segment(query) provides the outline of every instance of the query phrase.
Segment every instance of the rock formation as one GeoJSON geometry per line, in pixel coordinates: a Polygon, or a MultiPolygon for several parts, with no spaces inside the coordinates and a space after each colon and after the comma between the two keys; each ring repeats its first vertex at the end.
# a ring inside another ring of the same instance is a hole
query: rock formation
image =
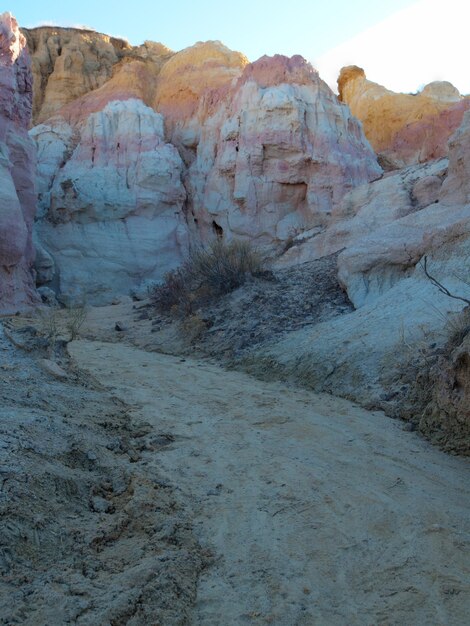
{"type": "Polygon", "coordinates": [[[112,69],[122,55],[123,51],[131,48],[126,42],[90,31],[55,27],[43,27],[24,31],[32,59],[32,68],[35,88],[34,93],[33,116],[36,123],[42,122],[58,110],[65,104],[104,84],[112,75],[112,69]]]}
{"type": "MultiPolygon", "coordinates": [[[[309,329],[290,334],[261,356],[315,388],[341,394],[367,405],[389,410],[395,415],[401,415],[399,407],[415,384],[421,370],[428,366],[426,358],[420,363],[416,355],[440,353],[455,330],[453,317],[466,305],[441,293],[426,276],[422,268],[423,257],[427,255],[429,271],[453,293],[470,298],[468,283],[470,250],[470,203],[468,165],[470,158],[470,112],[466,112],[461,126],[449,140],[449,160],[411,167],[354,190],[345,196],[333,212],[335,218],[330,228],[305,240],[299,239],[284,257],[294,263],[342,250],[338,258],[338,276],[358,310],[309,329]]],[[[420,422],[420,413],[427,407],[414,403],[411,415],[424,432],[455,449],[464,449],[470,428],[466,404],[468,400],[468,340],[455,348],[447,359],[441,358],[436,367],[446,374],[423,395],[432,403],[420,422]]]]}
{"type": "MultiPolygon", "coordinates": [[[[122,60],[114,68],[114,76],[102,86],[62,106],[52,118],[30,131],[38,146],[39,239],[56,263],[55,281],[66,299],[74,298],[71,288],[97,302],[129,290],[132,282],[159,278],[180,260],[189,236],[194,244],[224,232],[227,237],[247,237],[272,250],[282,248],[299,230],[328,223],[332,205],[354,186],[380,176],[381,170],[357,122],[303,58],[267,57],[247,67],[245,58],[217,42],[200,43],[173,56],[160,67],[153,66],[152,56],[122,60]],[[145,226],[152,245],[137,257],[134,247],[141,231],[126,229],[133,243],[115,229],[133,216],[143,220],[143,202],[153,206],[152,223],[145,226]],[[104,259],[109,252],[109,272],[95,273],[97,223],[102,237],[115,243],[102,245],[104,259]],[[159,147],[156,153],[151,152],[148,129],[136,131],[138,118],[159,125],[151,131],[159,147]],[[141,177],[145,167],[134,167],[137,162],[151,163],[158,153],[160,160],[151,182],[141,177]],[[168,145],[163,149],[164,124],[189,169],[184,168],[175,149],[168,145]],[[124,262],[115,262],[117,249],[130,249],[124,262]],[[144,106],[142,101],[164,111],[166,118],[144,106]],[[183,214],[182,209],[186,194],[180,180],[186,183],[188,210],[183,214]],[[131,134],[143,132],[145,148],[131,134]],[[80,250],[74,262],[67,248],[80,250]],[[173,257],[168,253],[176,238],[178,242],[173,257]],[[112,268],[120,274],[120,280],[113,276],[112,268]],[[169,229],[174,235],[164,242],[169,229]]],[[[38,263],[38,276],[51,276],[50,259],[41,254],[45,267],[38,263]]]]}
{"type": "Polygon", "coordinates": [[[262,246],[284,246],[300,231],[328,223],[333,205],[352,187],[380,176],[381,170],[360,126],[308,63],[300,56],[289,58],[278,55],[263,58],[247,66],[230,93],[203,125],[195,159],[189,171],[189,186],[193,214],[203,238],[208,237],[210,232],[251,239],[262,246]]]}
{"type": "Polygon", "coordinates": [[[187,231],[182,211],[185,193],[181,180],[183,165],[176,149],[163,140],[163,118],[138,99],[109,102],[102,111],[90,114],[85,121],[72,127],[60,116],[34,128],[31,133],[37,144],[40,164],[38,182],[39,206],[42,219],[38,225],[38,235],[42,244],[53,257],[56,268],[54,279],[64,302],[85,300],[91,303],[109,302],[115,293],[126,293],[143,281],[161,279],[164,273],[181,263],[188,246],[187,231]]]}
{"type": "Polygon", "coordinates": [[[383,177],[368,184],[361,185],[349,192],[333,207],[330,223],[327,228],[320,231],[304,231],[295,238],[292,245],[279,261],[279,265],[292,265],[319,258],[359,245],[370,234],[377,230],[437,201],[443,181],[447,173],[448,159],[441,159],[427,164],[411,166],[400,171],[383,177]]]}
{"type": "Polygon", "coordinates": [[[470,107],[470,98],[462,98],[457,89],[447,82],[435,82],[428,85],[419,93],[415,95],[395,93],[378,84],[367,80],[364,70],[355,66],[350,66],[342,69],[338,81],[340,99],[349,105],[353,114],[363,123],[365,134],[375,151],[380,155],[382,164],[392,168],[397,168],[416,163],[420,163],[446,156],[448,139],[460,124],[464,114],[470,107]]]}
{"type": "Polygon", "coordinates": [[[29,57],[27,52],[25,39],[19,31],[16,20],[8,13],[3,13],[0,17],[0,313],[14,311],[34,301],[36,297],[33,284],[32,265],[34,258],[32,243],[32,225],[34,217],[36,200],[34,185],[34,147],[27,133],[31,114],[32,92],[32,82],[29,57]]]}
{"type": "Polygon", "coordinates": [[[163,114],[168,128],[168,134],[174,144],[183,149],[194,149],[198,143],[202,125],[207,117],[220,100],[225,98],[231,85],[241,74],[249,60],[242,54],[231,50],[218,41],[200,42],[177,53],[165,63],[158,76],[156,91],[153,105],[156,110],[163,114]]]}
{"type": "Polygon", "coordinates": [[[139,60],[157,73],[165,61],[172,56],[172,51],[161,44],[146,41],[142,46],[133,47],[126,41],[89,30],[48,26],[31,29],[23,29],[31,56],[34,81],[33,117],[35,124],[45,121],[65,105],[102,86],[112,78],[126,61],[139,60]]]}

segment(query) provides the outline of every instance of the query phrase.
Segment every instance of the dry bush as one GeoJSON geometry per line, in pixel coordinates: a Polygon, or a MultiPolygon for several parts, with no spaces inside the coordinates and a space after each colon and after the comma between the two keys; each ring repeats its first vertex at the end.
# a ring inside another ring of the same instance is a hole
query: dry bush
{"type": "Polygon", "coordinates": [[[392,415],[410,421],[422,433],[447,449],[468,455],[469,444],[468,433],[468,389],[469,385],[468,372],[464,361],[468,354],[466,344],[470,335],[470,306],[461,311],[444,316],[446,320],[440,333],[426,331],[424,327],[421,341],[407,342],[403,336],[397,351],[403,357],[390,372],[390,379],[384,381],[386,387],[395,391],[393,395],[393,404],[383,407],[392,415]]]}
{"type": "Polygon", "coordinates": [[[454,349],[462,344],[466,336],[470,334],[470,306],[468,306],[457,314],[451,314],[447,323],[447,334],[446,351],[449,355],[454,349]]]}
{"type": "Polygon", "coordinates": [[[48,339],[52,348],[54,348],[56,342],[60,334],[60,325],[61,313],[59,309],[47,307],[49,308],[45,308],[39,309],[37,313],[37,319],[39,332],[48,339]]]}
{"type": "Polygon", "coordinates": [[[216,239],[208,249],[200,249],[195,251],[190,258],[192,278],[195,283],[209,290],[211,295],[216,296],[229,293],[239,287],[245,282],[247,275],[256,275],[262,271],[263,263],[261,256],[248,242],[240,241],[234,241],[227,244],[222,239],[216,239]]]}
{"type": "Polygon", "coordinates": [[[86,319],[87,314],[85,306],[79,306],[67,310],[65,322],[65,327],[68,332],[70,336],[70,341],[75,340],[79,336],[79,332],[82,326],[86,319]]]}
{"type": "Polygon", "coordinates": [[[186,262],[182,267],[169,272],[165,275],[163,283],[154,287],[152,297],[153,302],[156,308],[161,312],[171,312],[175,314],[188,315],[192,312],[192,303],[191,284],[190,277],[186,262]]]}
{"type": "Polygon", "coordinates": [[[229,293],[244,284],[248,276],[255,276],[263,272],[263,258],[252,246],[249,242],[235,241],[227,243],[220,239],[216,239],[209,247],[196,249],[190,255],[189,259],[179,268],[167,274],[163,283],[155,288],[153,294],[153,300],[157,309],[162,312],[172,311],[183,316],[191,315],[198,306],[222,295],[229,293]]]}
{"type": "Polygon", "coordinates": [[[48,307],[39,309],[37,313],[37,323],[40,334],[48,339],[51,347],[53,349],[59,338],[64,341],[72,341],[78,337],[80,329],[85,321],[87,313],[85,306],[80,306],[69,309],[61,309],[48,307]]]}

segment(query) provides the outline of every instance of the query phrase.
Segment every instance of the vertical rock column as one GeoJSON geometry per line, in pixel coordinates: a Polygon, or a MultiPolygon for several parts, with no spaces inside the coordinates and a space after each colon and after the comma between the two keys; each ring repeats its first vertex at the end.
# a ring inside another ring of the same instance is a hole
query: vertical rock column
{"type": "Polygon", "coordinates": [[[13,312],[34,302],[38,298],[35,291],[32,266],[34,258],[34,252],[32,242],[32,227],[36,205],[36,198],[34,185],[35,167],[35,148],[27,132],[31,116],[32,98],[32,81],[29,56],[26,47],[26,42],[18,27],[16,20],[8,13],[2,13],[0,17],[0,313],[13,312]]]}

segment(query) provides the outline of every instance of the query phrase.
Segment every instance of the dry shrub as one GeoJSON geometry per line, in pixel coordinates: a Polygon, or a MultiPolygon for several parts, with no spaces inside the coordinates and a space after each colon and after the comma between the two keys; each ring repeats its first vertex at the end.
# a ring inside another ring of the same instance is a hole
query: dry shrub
{"type": "Polygon", "coordinates": [[[448,320],[447,325],[447,334],[446,351],[449,355],[452,351],[452,350],[461,345],[466,336],[470,334],[470,306],[468,306],[459,313],[451,315],[448,320]]]}
{"type": "Polygon", "coordinates": [[[40,308],[37,313],[37,323],[40,334],[48,339],[53,349],[60,334],[61,328],[61,313],[59,309],[47,307],[49,308],[40,308]]]}
{"type": "Polygon", "coordinates": [[[263,272],[263,259],[259,252],[253,248],[249,242],[239,241],[225,242],[218,238],[209,247],[196,249],[190,255],[189,259],[178,269],[170,272],[166,275],[163,283],[155,288],[153,294],[153,301],[158,311],[165,312],[172,312],[184,316],[191,315],[197,307],[222,295],[229,293],[244,284],[248,276],[255,276],[263,272]]]}
{"type": "Polygon", "coordinates": [[[79,336],[79,332],[82,326],[86,319],[87,314],[86,307],[82,305],[67,310],[65,322],[65,327],[68,332],[70,337],[70,341],[75,340],[79,336]]]}
{"type": "Polygon", "coordinates": [[[240,241],[234,241],[227,244],[222,239],[218,239],[211,244],[209,248],[196,250],[190,257],[191,273],[195,283],[209,291],[211,295],[217,296],[229,293],[239,287],[245,282],[247,275],[255,275],[262,271],[263,264],[261,256],[248,242],[240,241]]]}
{"type": "Polygon", "coordinates": [[[470,306],[460,312],[449,315],[443,328],[443,335],[439,341],[435,333],[430,334],[423,331],[423,339],[409,344],[403,339],[399,350],[403,355],[403,359],[391,374],[390,387],[400,390],[395,395],[395,408],[391,414],[410,421],[424,434],[447,449],[463,454],[469,454],[470,408],[469,394],[470,384],[469,375],[470,367],[467,361],[469,357],[468,342],[470,335],[470,306]]]}
{"type": "Polygon", "coordinates": [[[191,288],[190,277],[185,264],[183,266],[166,274],[163,283],[154,287],[152,297],[155,307],[162,312],[170,312],[174,314],[189,315],[192,310],[191,288]]]}

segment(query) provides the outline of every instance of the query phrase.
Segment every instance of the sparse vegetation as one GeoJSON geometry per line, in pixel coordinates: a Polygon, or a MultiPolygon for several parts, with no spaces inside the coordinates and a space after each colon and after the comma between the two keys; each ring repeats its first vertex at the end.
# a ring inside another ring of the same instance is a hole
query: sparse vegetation
{"type": "Polygon", "coordinates": [[[85,306],[80,306],[66,310],[66,316],[65,327],[68,332],[70,337],[70,341],[75,340],[79,336],[79,332],[82,326],[86,319],[86,315],[87,315],[85,306]]]}
{"type": "Polygon", "coordinates": [[[81,327],[86,319],[86,307],[84,305],[64,310],[52,307],[47,307],[39,309],[37,315],[37,322],[39,333],[48,340],[51,350],[54,351],[55,345],[59,338],[66,341],[72,341],[78,338],[81,327]]]}
{"type": "Polygon", "coordinates": [[[194,250],[187,261],[179,268],[167,274],[163,283],[155,288],[153,294],[153,300],[156,307],[160,312],[170,312],[185,317],[193,314],[196,308],[209,301],[231,292],[244,284],[248,277],[262,274],[264,265],[262,256],[249,242],[239,241],[225,242],[218,238],[208,247],[194,250]]]}
{"type": "MultiPolygon", "coordinates": [[[[408,344],[403,337],[402,344],[403,360],[396,369],[394,381],[395,387],[400,388],[400,401],[398,402],[397,415],[411,422],[423,433],[439,443],[446,449],[469,455],[470,416],[469,403],[470,382],[469,373],[470,346],[467,341],[470,336],[470,300],[462,294],[453,293],[429,272],[426,256],[422,265],[425,275],[438,290],[450,298],[468,304],[462,311],[446,315],[442,313],[443,321],[442,335],[439,340],[435,335],[429,336],[423,331],[423,341],[408,344]]],[[[467,280],[459,277],[463,283],[468,284],[467,280]]]]}
{"type": "Polygon", "coordinates": [[[55,345],[60,333],[60,310],[55,308],[48,308],[39,309],[38,314],[38,324],[40,333],[46,337],[49,342],[52,350],[54,350],[55,345]]]}

